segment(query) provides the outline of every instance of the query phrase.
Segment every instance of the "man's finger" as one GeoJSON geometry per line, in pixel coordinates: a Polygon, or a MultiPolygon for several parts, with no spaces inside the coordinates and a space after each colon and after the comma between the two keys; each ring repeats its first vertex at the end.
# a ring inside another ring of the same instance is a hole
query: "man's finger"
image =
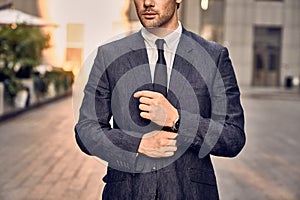
{"type": "Polygon", "coordinates": [[[140,104],[139,107],[140,110],[143,111],[149,112],[151,108],[151,107],[145,104],[140,104]]]}
{"type": "Polygon", "coordinates": [[[151,120],[151,118],[150,113],[146,112],[141,112],[140,115],[142,118],[151,120]]]}
{"type": "Polygon", "coordinates": [[[156,92],[145,90],[142,91],[139,91],[135,93],[134,92],[134,97],[137,98],[143,97],[154,98],[159,95],[161,94],[156,92]]]}
{"type": "Polygon", "coordinates": [[[162,133],[166,138],[171,139],[177,139],[175,138],[179,135],[176,133],[172,132],[162,131],[162,133]]]}
{"type": "Polygon", "coordinates": [[[176,146],[177,140],[168,140],[168,144],[166,145],[171,146],[177,147],[176,146]]]}
{"type": "Polygon", "coordinates": [[[162,147],[164,152],[173,152],[177,151],[177,147],[175,146],[165,146],[167,147],[162,147]]]}
{"type": "Polygon", "coordinates": [[[174,155],[174,152],[167,152],[163,153],[160,157],[166,157],[164,158],[169,157],[170,157],[174,155]]]}
{"type": "Polygon", "coordinates": [[[148,154],[149,157],[156,158],[163,158],[170,157],[174,155],[174,152],[154,152],[156,153],[152,153],[148,154]]]}
{"type": "Polygon", "coordinates": [[[160,144],[160,146],[164,147],[165,146],[171,146],[176,147],[176,143],[177,141],[173,139],[161,139],[160,144]]]}
{"type": "Polygon", "coordinates": [[[147,97],[142,97],[139,99],[140,103],[150,105],[152,103],[152,99],[151,99],[147,97]]]}

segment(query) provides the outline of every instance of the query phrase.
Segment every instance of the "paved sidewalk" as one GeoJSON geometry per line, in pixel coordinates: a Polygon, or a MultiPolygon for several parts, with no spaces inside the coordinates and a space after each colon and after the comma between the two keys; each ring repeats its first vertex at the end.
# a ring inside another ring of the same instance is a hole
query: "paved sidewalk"
{"type": "MultiPolygon", "coordinates": [[[[0,200],[46,200],[50,199],[61,200],[100,200],[103,185],[102,178],[105,173],[105,166],[100,162],[83,154],[76,145],[73,132],[74,122],[72,115],[72,101],[69,97],[30,111],[0,124],[0,200]]],[[[300,148],[299,144],[300,138],[300,102],[297,95],[287,98],[279,98],[277,94],[283,94],[269,91],[267,98],[265,91],[247,90],[243,94],[242,102],[245,108],[247,141],[246,147],[238,157],[233,159],[213,158],[215,165],[221,200],[300,200],[300,148]]]]}
{"type": "Polygon", "coordinates": [[[242,152],[234,159],[220,158],[214,158],[215,167],[220,191],[221,200],[300,200],[300,192],[299,188],[300,182],[300,125],[299,121],[300,117],[300,94],[295,90],[286,90],[283,88],[242,88],[242,103],[244,107],[246,122],[245,128],[246,130],[246,145],[242,152]]]}
{"type": "Polygon", "coordinates": [[[243,99],[244,98],[262,99],[265,100],[281,100],[296,101],[300,101],[300,88],[299,86],[295,86],[295,87],[288,89],[287,89],[283,87],[242,87],[241,90],[243,99]]]}
{"type": "Polygon", "coordinates": [[[61,200],[72,200],[76,199],[83,200],[94,200],[99,199],[103,186],[101,178],[106,171],[102,164],[94,159],[84,155],[76,146],[73,131],[74,124],[72,116],[72,103],[71,98],[66,98],[39,108],[32,110],[17,117],[0,124],[0,200],[46,200],[50,199],[61,200]]]}

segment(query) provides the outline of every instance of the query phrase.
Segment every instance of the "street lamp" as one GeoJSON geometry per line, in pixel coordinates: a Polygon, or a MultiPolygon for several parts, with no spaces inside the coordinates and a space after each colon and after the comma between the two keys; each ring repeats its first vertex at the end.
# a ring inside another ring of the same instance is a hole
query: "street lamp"
{"type": "Polygon", "coordinates": [[[200,12],[200,33],[203,34],[204,30],[204,11],[208,10],[209,4],[209,0],[200,0],[201,7],[200,12]]]}
{"type": "Polygon", "coordinates": [[[201,0],[201,7],[203,10],[207,10],[209,5],[209,0],[201,0]]]}

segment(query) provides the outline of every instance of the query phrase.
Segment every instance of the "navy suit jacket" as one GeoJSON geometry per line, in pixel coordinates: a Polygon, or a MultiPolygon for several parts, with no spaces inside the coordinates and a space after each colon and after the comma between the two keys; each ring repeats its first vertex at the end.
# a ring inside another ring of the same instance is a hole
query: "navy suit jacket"
{"type": "Polygon", "coordinates": [[[156,194],[161,199],[201,199],[205,200],[218,199],[217,185],[210,155],[229,157],[235,157],[245,145],[244,120],[243,110],[240,101],[240,94],[232,65],[226,48],[216,43],[207,41],[197,35],[183,29],[176,53],[172,70],[167,98],[172,105],[177,108],[180,114],[180,124],[177,141],[178,150],[173,157],[154,159],[138,153],[137,152],[143,134],[162,128],[139,116],[138,99],[133,99],[133,92],[141,90],[153,90],[147,53],[143,38],[139,32],[100,47],[97,54],[84,91],[84,97],[80,111],[79,120],[75,127],[76,140],[81,150],[89,155],[98,157],[108,162],[107,174],[103,179],[106,184],[103,193],[103,199],[153,199],[156,194]],[[108,123],[113,115],[113,127],[108,123]]]}

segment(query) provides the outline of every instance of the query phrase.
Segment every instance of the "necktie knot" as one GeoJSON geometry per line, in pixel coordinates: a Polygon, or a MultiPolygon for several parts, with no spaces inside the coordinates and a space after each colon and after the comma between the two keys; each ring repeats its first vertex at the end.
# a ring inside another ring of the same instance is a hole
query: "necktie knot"
{"type": "Polygon", "coordinates": [[[163,50],[165,48],[163,48],[165,41],[164,39],[157,39],[155,42],[156,45],[159,50],[163,50]]]}

